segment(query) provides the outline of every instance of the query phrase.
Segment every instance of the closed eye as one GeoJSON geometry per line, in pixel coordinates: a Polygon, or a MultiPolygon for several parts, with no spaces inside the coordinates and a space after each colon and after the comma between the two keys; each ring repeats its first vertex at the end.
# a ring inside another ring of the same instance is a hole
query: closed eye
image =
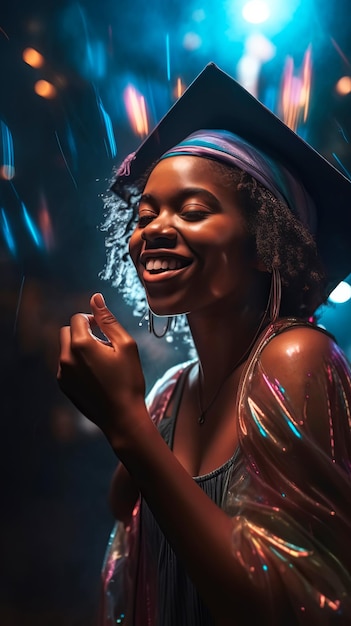
{"type": "Polygon", "coordinates": [[[141,229],[142,228],[146,226],[156,217],[155,213],[151,212],[147,212],[149,213],[144,213],[139,215],[138,220],[138,225],[141,229]]]}
{"type": "Polygon", "coordinates": [[[196,221],[206,219],[212,214],[213,214],[213,210],[206,206],[201,203],[196,202],[192,202],[185,205],[183,205],[180,214],[182,218],[188,221],[196,221]]]}

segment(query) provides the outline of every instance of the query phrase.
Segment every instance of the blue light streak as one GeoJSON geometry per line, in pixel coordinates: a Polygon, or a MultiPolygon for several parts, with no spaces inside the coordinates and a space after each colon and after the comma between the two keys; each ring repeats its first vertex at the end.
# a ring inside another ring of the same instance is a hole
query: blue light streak
{"type": "Polygon", "coordinates": [[[23,202],[21,202],[22,210],[25,223],[32,238],[37,247],[42,247],[42,243],[40,235],[23,202]]]}
{"type": "Polygon", "coordinates": [[[100,96],[96,93],[96,97],[97,103],[106,132],[107,137],[109,146],[110,155],[111,159],[115,157],[117,153],[117,149],[111,119],[109,115],[105,109],[101,100],[100,96]]]}
{"type": "Polygon", "coordinates": [[[335,153],[332,153],[332,155],[342,169],[345,175],[350,179],[351,179],[351,174],[346,168],[338,157],[335,153]]]}
{"type": "Polygon", "coordinates": [[[166,36],[166,54],[167,74],[167,79],[170,83],[171,78],[170,63],[170,42],[169,33],[167,33],[166,36]]]}
{"type": "Polygon", "coordinates": [[[16,253],[16,248],[14,239],[5,213],[4,209],[1,209],[2,219],[2,223],[3,221],[2,227],[5,239],[8,247],[11,253],[15,255],[16,253]]]}
{"type": "Polygon", "coordinates": [[[14,172],[14,154],[13,141],[11,133],[6,124],[2,121],[0,121],[2,144],[3,165],[8,168],[12,172],[14,172]]]}

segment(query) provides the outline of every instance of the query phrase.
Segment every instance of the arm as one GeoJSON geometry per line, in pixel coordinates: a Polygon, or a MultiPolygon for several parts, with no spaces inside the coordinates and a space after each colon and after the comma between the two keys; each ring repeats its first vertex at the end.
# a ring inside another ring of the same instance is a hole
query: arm
{"type": "MultiPolygon", "coordinates": [[[[144,400],[145,384],[135,343],[104,306],[100,310],[92,299],[92,308],[95,320],[108,338],[110,342],[103,342],[92,335],[90,327],[93,323],[92,317],[81,315],[73,316],[70,327],[63,328],[61,334],[61,353],[58,379],[62,390],[80,409],[102,429],[117,455],[142,493],[169,542],[185,566],[196,587],[214,616],[217,624],[243,626],[256,621],[270,626],[267,594],[252,586],[250,577],[240,562],[233,556],[232,545],[233,521],[207,497],[179,463],[160,435],[150,419],[144,400]]],[[[272,588],[276,586],[275,603],[278,613],[280,593],[278,580],[272,573],[272,588]]]]}
{"type": "MultiPolygon", "coordinates": [[[[109,500],[110,508],[116,519],[123,522],[127,526],[129,525],[134,508],[140,494],[140,490],[122,463],[119,463],[112,477],[109,494],[109,500]]],[[[154,385],[148,394],[146,401],[146,405],[150,413],[151,418],[156,425],[163,417],[181,372],[187,364],[186,363],[169,368],[165,374],[154,385]]]]}
{"type": "Polygon", "coordinates": [[[116,520],[122,521],[127,526],[129,525],[132,513],[139,496],[139,489],[122,463],[120,461],[112,477],[109,493],[109,506],[116,520]]]}

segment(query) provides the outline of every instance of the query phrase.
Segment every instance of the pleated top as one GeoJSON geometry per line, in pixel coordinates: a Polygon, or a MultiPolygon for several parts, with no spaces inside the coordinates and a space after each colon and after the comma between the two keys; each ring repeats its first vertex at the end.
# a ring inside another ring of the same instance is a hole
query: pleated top
{"type": "MultiPolygon", "coordinates": [[[[140,549],[148,554],[148,558],[154,561],[154,569],[158,574],[157,604],[158,609],[156,626],[214,626],[215,622],[203,602],[187,574],[184,567],[175,554],[159,527],[146,502],[142,500],[141,507],[141,540],[140,549]]],[[[224,465],[210,473],[192,478],[199,486],[218,506],[222,506],[223,500],[227,491],[228,483],[232,476],[233,467],[238,460],[238,450],[224,465]]],[[[162,419],[158,428],[167,445],[172,449],[177,415],[184,385],[190,368],[186,368],[179,380],[174,395],[172,414],[162,419]]]]}

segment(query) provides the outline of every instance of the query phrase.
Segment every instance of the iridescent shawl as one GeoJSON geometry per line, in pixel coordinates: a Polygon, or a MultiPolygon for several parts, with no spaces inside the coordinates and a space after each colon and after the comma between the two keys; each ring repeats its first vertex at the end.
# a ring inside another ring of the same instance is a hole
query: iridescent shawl
{"type": "MultiPolygon", "coordinates": [[[[338,346],[331,341],[330,352],[313,372],[306,371],[304,401],[302,406],[292,406],[278,379],[270,380],[259,356],[267,343],[278,334],[289,328],[304,324],[296,320],[284,320],[269,326],[258,340],[242,376],[238,406],[239,441],[245,471],[240,482],[232,480],[226,496],[224,509],[233,518],[233,555],[249,573],[254,597],[256,588],[263,588],[268,598],[271,594],[270,571],[278,572],[286,595],[289,618],[294,626],[346,626],[351,624],[351,372],[349,363],[338,346]],[[330,454],[324,453],[309,432],[309,391],[312,385],[321,400],[320,428],[329,433],[330,454]]],[[[137,502],[129,529],[117,523],[111,535],[102,572],[101,626],[111,626],[122,622],[126,626],[153,626],[157,603],[156,594],[157,578],[138,552],[139,512],[141,502],[137,502]]],[[[185,365],[173,368],[155,386],[148,398],[150,415],[157,425],[162,418],[177,381],[185,365]]],[[[268,623],[275,626],[274,603],[272,598],[268,623]]]]}

